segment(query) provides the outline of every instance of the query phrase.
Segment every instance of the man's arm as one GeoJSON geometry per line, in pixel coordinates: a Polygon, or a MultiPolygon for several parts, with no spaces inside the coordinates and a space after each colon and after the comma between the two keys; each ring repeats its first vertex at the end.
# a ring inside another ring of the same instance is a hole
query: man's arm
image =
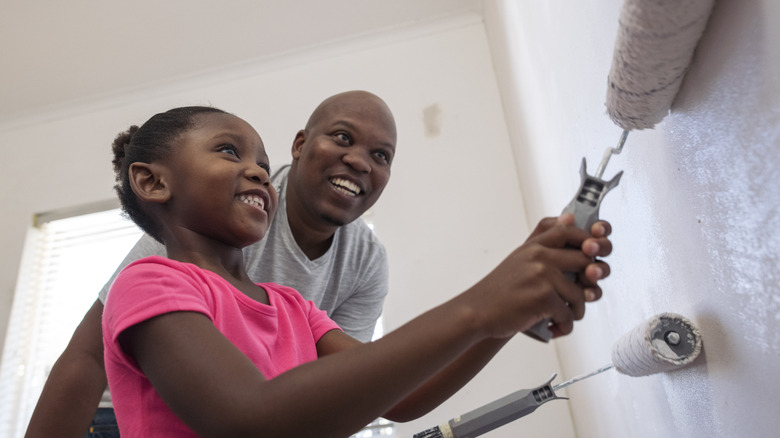
{"type": "Polygon", "coordinates": [[[58,436],[80,438],[85,434],[96,411],[103,392],[107,384],[103,357],[102,322],[103,304],[97,299],[75,331],[68,345],[51,370],[29,424],[25,437],[29,438],[58,436]]]}
{"type": "Polygon", "coordinates": [[[101,291],[100,297],[88,311],[82,321],[76,329],[69,343],[54,365],[48,377],[27,429],[26,438],[49,437],[83,437],[93,419],[107,384],[103,354],[102,323],[103,306],[102,301],[107,296],[109,286],[122,269],[132,262],[141,258],[153,255],[166,256],[165,248],[145,233],[130,251],[101,291]]]}

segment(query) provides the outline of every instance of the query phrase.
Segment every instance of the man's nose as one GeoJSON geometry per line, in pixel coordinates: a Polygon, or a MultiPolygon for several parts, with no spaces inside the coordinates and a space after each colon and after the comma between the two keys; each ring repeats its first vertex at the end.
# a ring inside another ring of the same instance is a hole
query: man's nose
{"type": "Polygon", "coordinates": [[[370,173],[372,169],[369,154],[360,148],[355,148],[353,147],[348,150],[342,159],[344,162],[357,171],[363,173],[370,173]]]}

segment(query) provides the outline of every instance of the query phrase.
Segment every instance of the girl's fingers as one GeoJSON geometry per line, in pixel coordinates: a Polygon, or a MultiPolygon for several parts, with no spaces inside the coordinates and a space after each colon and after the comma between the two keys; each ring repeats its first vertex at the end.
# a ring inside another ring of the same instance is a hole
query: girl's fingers
{"type": "Polygon", "coordinates": [[[574,225],[575,221],[574,215],[571,213],[566,213],[561,215],[556,218],[556,222],[563,225],[574,225]]]}
{"type": "Polygon", "coordinates": [[[606,237],[610,235],[612,231],[612,228],[610,223],[606,221],[598,221],[593,224],[591,228],[591,232],[594,237],[606,237]]]}
{"type": "MultiPolygon", "coordinates": [[[[534,241],[548,248],[565,248],[563,247],[581,248],[585,240],[593,237],[586,231],[578,228],[571,224],[565,223],[559,220],[551,227],[529,239],[529,241],[534,241]]],[[[598,245],[600,240],[593,240],[598,245]]]]}
{"type": "Polygon", "coordinates": [[[611,225],[605,221],[598,221],[592,226],[590,231],[585,231],[573,225],[574,219],[573,215],[569,213],[555,218],[544,218],[538,225],[529,239],[537,242],[544,246],[551,248],[562,248],[567,246],[579,248],[587,255],[591,257],[605,257],[612,253],[612,243],[608,237],[611,232],[611,225]]]}
{"type": "Polygon", "coordinates": [[[585,305],[586,299],[583,288],[582,286],[573,282],[568,278],[562,275],[555,285],[556,289],[563,302],[571,313],[572,320],[579,320],[583,318],[585,313],[585,305]]]}
{"type": "Polygon", "coordinates": [[[539,222],[536,227],[529,236],[527,240],[529,240],[543,233],[549,229],[555,226],[558,222],[558,218],[554,217],[546,217],[539,222]]]}
{"type": "Polygon", "coordinates": [[[545,248],[544,262],[557,269],[563,272],[570,272],[574,274],[580,273],[585,270],[588,266],[595,263],[593,258],[574,248],[545,248]]]}
{"type": "Polygon", "coordinates": [[[574,227],[574,217],[570,213],[554,218],[544,218],[538,225],[528,240],[538,245],[533,251],[536,259],[551,268],[544,275],[558,296],[546,303],[547,313],[553,324],[550,328],[555,336],[566,335],[572,331],[574,321],[584,318],[587,303],[601,299],[602,291],[597,282],[610,274],[610,268],[608,264],[594,258],[608,256],[612,251],[612,244],[608,237],[612,231],[611,225],[605,221],[598,221],[587,231],[574,227]],[[565,273],[576,273],[575,278],[565,273]]]}
{"type": "Polygon", "coordinates": [[[587,255],[591,257],[605,257],[611,254],[612,250],[612,243],[606,236],[601,238],[589,238],[584,241],[581,247],[583,252],[587,255]]]}
{"type": "Polygon", "coordinates": [[[595,286],[599,280],[603,279],[609,276],[611,272],[610,265],[597,259],[595,262],[588,265],[584,271],[584,275],[580,275],[580,281],[587,286],[595,286]]]}
{"type": "Polygon", "coordinates": [[[586,287],[583,291],[584,296],[586,302],[592,302],[596,301],[600,299],[602,295],[602,291],[600,287],[596,286],[586,287]]]}

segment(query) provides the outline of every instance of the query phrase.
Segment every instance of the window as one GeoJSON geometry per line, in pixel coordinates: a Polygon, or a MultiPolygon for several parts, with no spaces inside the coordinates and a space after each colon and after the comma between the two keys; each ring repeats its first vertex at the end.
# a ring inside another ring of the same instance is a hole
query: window
{"type": "Polygon", "coordinates": [[[115,202],[97,204],[74,210],[36,215],[35,226],[30,229],[27,236],[0,369],[0,437],[22,437],[51,367],[64,349],[78,324],[96,299],[99,291],[142,233],[134,224],[121,216],[115,202]]]}
{"type": "Polygon", "coordinates": [[[365,427],[359,432],[350,438],[374,438],[378,437],[393,438],[395,437],[395,429],[393,423],[385,419],[379,418],[365,427]]]}
{"type": "MultiPolygon", "coordinates": [[[[70,210],[37,215],[27,236],[0,368],[0,437],[22,438],[51,368],[68,343],[76,327],[97,297],[98,292],[108,280],[142,233],[133,223],[122,216],[116,202],[105,202],[70,210]]],[[[394,428],[392,423],[379,419],[358,433],[354,438],[394,437],[394,428]]],[[[375,330],[374,339],[382,335],[382,319],[375,330]]]]}
{"type": "MultiPolygon", "coordinates": [[[[375,438],[379,437],[392,438],[396,437],[394,423],[391,422],[382,418],[378,418],[350,438],[375,438]]],[[[383,316],[380,315],[376,325],[375,330],[372,336],[372,341],[381,338],[384,334],[384,329],[383,316]]],[[[372,231],[375,231],[373,220],[373,210],[370,209],[364,213],[362,217],[365,222],[372,231]]]]}

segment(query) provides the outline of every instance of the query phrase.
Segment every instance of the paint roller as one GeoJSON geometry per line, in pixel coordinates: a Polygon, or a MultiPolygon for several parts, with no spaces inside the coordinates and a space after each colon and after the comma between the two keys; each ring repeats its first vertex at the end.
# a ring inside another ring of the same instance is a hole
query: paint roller
{"type": "Polygon", "coordinates": [[[699,40],[704,31],[715,0],[626,0],[621,11],[618,31],[608,83],[606,103],[608,113],[613,122],[625,130],[638,130],[652,128],[666,116],[681,85],[699,40]]]}
{"type": "Polygon", "coordinates": [[[465,414],[454,418],[445,423],[414,435],[414,438],[473,438],[488,432],[533,412],[541,405],[552,400],[564,400],[568,398],[557,396],[556,391],[587,378],[615,368],[619,373],[634,377],[645,376],[677,369],[692,362],[700,354],[702,347],[701,333],[698,328],[687,318],[675,313],[663,313],[650,318],[622,336],[613,346],[611,354],[612,362],[591,373],[576,377],[556,385],[551,385],[554,375],[545,383],[535,388],[520,390],[465,414]]]}
{"type": "MultiPolygon", "coordinates": [[[[609,73],[606,100],[607,113],[614,123],[623,129],[617,147],[607,149],[594,176],[587,175],[585,157],[582,161],[580,169],[581,183],[578,191],[563,213],[573,213],[577,227],[587,230],[597,221],[600,204],[607,192],[618,185],[622,171],[609,181],[602,180],[602,176],[610,157],[621,152],[626,141],[629,131],[652,128],[667,115],[682,83],[699,40],[704,31],[715,0],[626,0],[622,6],[611,68],[609,73]]],[[[543,342],[548,342],[552,335],[549,329],[550,320],[543,320],[524,333],[543,342]]]]}

